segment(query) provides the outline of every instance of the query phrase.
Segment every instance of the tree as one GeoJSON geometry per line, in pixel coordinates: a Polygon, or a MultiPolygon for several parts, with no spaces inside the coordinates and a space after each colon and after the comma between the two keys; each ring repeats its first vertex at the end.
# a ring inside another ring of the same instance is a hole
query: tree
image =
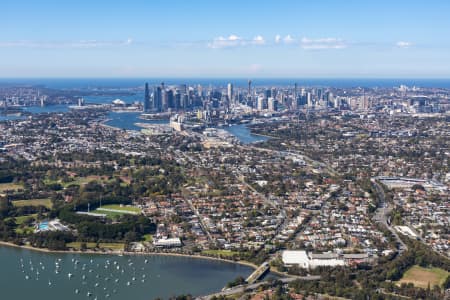
{"type": "Polygon", "coordinates": [[[447,277],[444,283],[443,284],[444,289],[450,289],[450,275],[448,276],[447,277]]]}
{"type": "Polygon", "coordinates": [[[80,245],[80,250],[82,251],[86,251],[87,250],[87,246],[86,242],[81,242],[80,245]]]}
{"type": "Polygon", "coordinates": [[[239,276],[232,281],[228,282],[226,286],[228,287],[226,288],[229,288],[240,285],[245,283],[245,279],[241,276],[239,276]]]}
{"type": "Polygon", "coordinates": [[[5,197],[0,197],[0,216],[4,216],[3,217],[7,216],[11,207],[11,204],[9,200],[5,197]]]}
{"type": "Polygon", "coordinates": [[[423,191],[425,191],[425,189],[422,185],[418,184],[414,184],[412,187],[413,192],[414,191],[418,190],[423,191]]]}

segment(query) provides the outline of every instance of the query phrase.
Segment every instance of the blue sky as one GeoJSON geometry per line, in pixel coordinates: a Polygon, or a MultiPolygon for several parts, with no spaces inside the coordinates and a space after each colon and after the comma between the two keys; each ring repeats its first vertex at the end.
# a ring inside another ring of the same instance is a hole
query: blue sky
{"type": "Polygon", "coordinates": [[[450,0],[407,1],[299,0],[293,1],[274,0],[246,1],[185,1],[136,0],[120,1],[87,0],[69,1],[25,1],[15,0],[1,2],[0,33],[0,77],[238,77],[317,77],[450,78],[450,0]]]}

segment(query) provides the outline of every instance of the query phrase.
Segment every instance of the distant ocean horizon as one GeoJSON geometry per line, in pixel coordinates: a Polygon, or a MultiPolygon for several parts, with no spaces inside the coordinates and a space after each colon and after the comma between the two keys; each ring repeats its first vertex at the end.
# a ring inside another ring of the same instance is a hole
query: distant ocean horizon
{"type": "MultiPolygon", "coordinates": [[[[247,88],[249,78],[178,78],[174,77],[170,78],[156,78],[151,78],[0,78],[0,86],[8,84],[43,86],[48,88],[61,89],[74,89],[117,88],[126,89],[143,87],[145,82],[148,82],[150,86],[158,85],[163,81],[167,86],[185,84],[189,86],[194,86],[199,84],[205,87],[211,86],[220,87],[225,87],[228,83],[232,83],[236,88],[239,87],[247,88]]],[[[250,78],[253,86],[293,86],[296,82],[299,87],[323,87],[346,88],[358,87],[373,88],[377,87],[382,88],[389,88],[403,85],[430,88],[450,88],[450,79],[390,78],[254,78],[250,78]]]]}

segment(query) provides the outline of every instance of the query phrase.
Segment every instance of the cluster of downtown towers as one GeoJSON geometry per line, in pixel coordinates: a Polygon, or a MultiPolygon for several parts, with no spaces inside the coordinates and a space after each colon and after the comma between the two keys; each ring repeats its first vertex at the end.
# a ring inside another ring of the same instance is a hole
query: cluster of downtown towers
{"type": "Polygon", "coordinates": [[[321,89],[305,90],[304,88],[298,89],[296,84],[291,88],[286,89],[268,88],[253,89],[249,80],[248,87],[238,89],[236,92],[230,82],[226,88],[211,88],[205,89],[200,85],[193,87],[189,87],[185,84],[182,84],[168,87],[163,83],[157,86],[150,88],[148,83],[145,83],[144,106],[144,112],[161,112],[185,110],[200,109],[206,110],[215,109],[226,109],[240,103],[260,111],[264,110],[277,111],[280,105],[286,108],[295,109],[301,106],[319,106],[317,105],[333,106],[333,95],[328,91],[321,89]]]}
{"type": "Polygon", "coordinates": [[[231,101],[237,100],[238,102],[239,98],[234,96],[232,84],[228,84],[228,92],[225,94],[218,90],[209,89],[208,91],[204,91],[202,86],[200,84],[195,88],[188,87],[184,83],[176,86],[166,87],[164,83],[162,83],[158,86],[153,87],[151,93],[148,83],[145,83],[144,106],[144,111],[149,112],[161,112],[183,110],[188,110],[196,108],[201,108],[205,109],[210,108],[218,108],[231,105],[231,101]]]}

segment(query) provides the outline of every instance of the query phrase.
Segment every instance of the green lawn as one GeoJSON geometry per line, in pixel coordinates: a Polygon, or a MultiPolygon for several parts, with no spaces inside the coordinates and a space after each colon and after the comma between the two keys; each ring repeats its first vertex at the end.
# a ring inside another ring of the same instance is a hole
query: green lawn
{"type": "Polygon", "coordinates": [[[35,229],[33,228],[35,227],[26,227],[22,228],[16,228],[15,231],[17,234],[23,234],[28,235],[33,234],[35,229]]]}
{"type": "Polygon", "coordinates": [[[23,224],[26,221],[32,218],[36,218],[37,216],[37,214],[30,214],[32,215],[27,215],[15,217],[16,222],[14,222],[18,225],[19,225],[23,224]]]}
{"type": "Polygon", "coordinates": [[[47,198],[48,199],[38,199],[22,200],[18,200],[12,201],[12,203],[15,207],[32,206],[44,206],[50,209],[52,208],[52,204],[51,200],[47,198]]]}
{"type": "MultiPolygon", "coordinates": [[[[94,181],[96,181],[101,184],[104,183],[114,182],[115,178],[110,179],[110,180],[105,177],[90,175],[92,176],[82,177],[76,177],[71,179],[74,179],[68,182],[64,182],[61,180],[54,180],[46,179],[45,178],[44,183],[48,185],[58,183],[62,185],[65,188],[71,185],[77,185],[82,186],[94,181]]],[[[129,184],[125,182],[121,182],[121,186],[128,186],[129,184]]]]}
{"type": "Polygon", "coordinates": [[[102,205],[101,209],[102,208],[106,209],[110,209],[122,211],[126,212],[141,213],[142,210],[140,208],[134,207],[125,206],[121,206],[117,204],[111,204],[109,205],[102,205]]]}
{"type": "Polygon", "coordinates": [[[21,185],[16,184],[12,183],[1,183],[0,186],[0,193],[5,191],[10,190],[16,191],[20,189],[23,189],[23,186],[21,185]]]}
{"type": "Polygon", "coordinates": [[[153,242],[153,235],[149,234],[147,234],[143,235],[143,237],[145,242],[151,242],[149,243],[153,242]]]}
{"type": "MultiPolygon", "coordinates": [[[[99,247],[102,249],[106,249],[117,250],[121,251],[124,250],[124,243],[99,243],[99,247]]],[[[80,250],[81,246],[81,242],[71,242],[73,243],[68,243],[67,242],[66,247],[75,249],[76,250],[80,250]]],[[[92,249],[96,248],[97,243],[91,242],[87,242],[86,245],[88,249],[92,249]]]]}
{"type": "Polygon", "coordinates": [[[239,254],[239,252],[230,250],[203,250],[202,253],[208,255],[220,256],[225,257],[231,257],[239,254]]]}
{"type": "Polygon", "coordinates": [[[410,283],[414,284],[414,286],[423,288],[427,288],[429,283],[432,288],[435,284],[441,287],[450,273],[440,268],[425,268],[415,265],[406,271],[400,281],[398,281],[398,284],[405,283],[410,283]]]}
{"type": "Polygon", "coordinates": [[[96,209],[96,210],[91,211],[91,212],[99,214],[103,214],[107,216],[105,217],[112,218],[113,218],[124,215],[126,213],[118,212],[113,212],[101,210],[96,209]]]}
{"type": "Polygon", "coordinates": [[[35,228],[33,227],[35,226],[26,226],[24,223],[29,220],[37,217],[37,214],[33,214],[29,215],[26,215],[15,217],[15,223],[16,223],[18,227],[14,231],[18,234],[24,234],[28,235],[34,233],[35,228]]]}
{"type": "Polygon", "coordinates": [[[126,214],[132,214],[134,215],[139,214],[143,211],[140,208],[123,206],[123,207],[117,204],[112,204],[108,205],[104,205],[100,208],[98,208],[92,212],[103,214],[104,214],[108,215],[106,216],[112,218],[126,214]]]}

